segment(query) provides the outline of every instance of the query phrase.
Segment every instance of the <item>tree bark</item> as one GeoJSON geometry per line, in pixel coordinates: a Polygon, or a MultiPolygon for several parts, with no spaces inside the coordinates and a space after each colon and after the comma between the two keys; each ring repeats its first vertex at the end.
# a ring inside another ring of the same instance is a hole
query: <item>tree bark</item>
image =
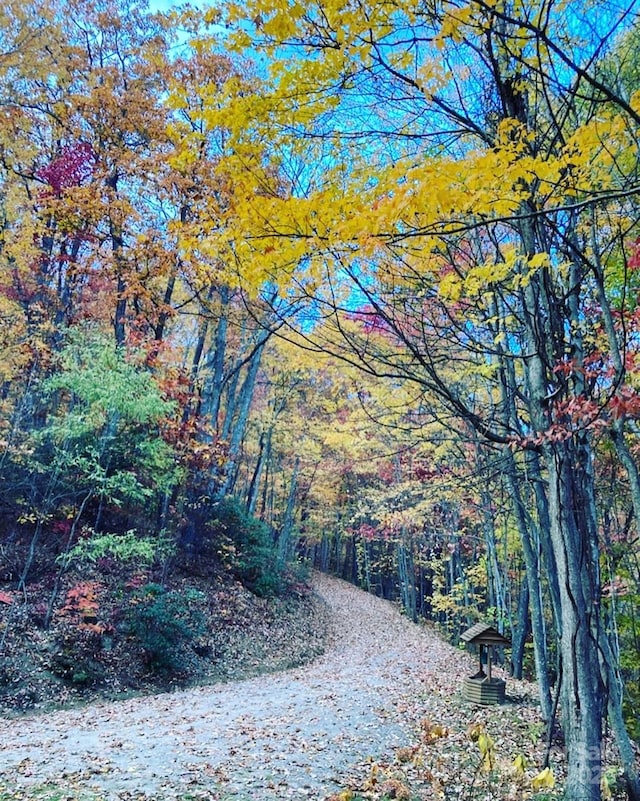
{"type": "Polygon", "coordinates": [[[582,484],[588,477],[575,468],[578,454],[572,441],[547,446],[546,459],[549,475],[550,535],[558,572],[561,609],[560,651],[562,662],[562,714],[564,734],[567,747],[567,776],[564,795],[572,801],[599,801],[602,760],[601,754],[602,740],[604,687],[601,678],[599,660],[600,621],[598,564],[594,557],[589,532],[585,530],[585,493],[582,484]]]}
{"type": "Polygon", "coordinates": [[[523,581],[520,589],[518,602],[517,623],[512,631],[511,654],[511,675],[517,679],[522,679],[525,648],[526,640],[530,630],[529,605],[529,589],[525,574],[525,581],[523,581]]]}
{"type": "MultiPolygon", "coordinates": [[[[600,586],[595,495],[592,467],[593,453],[588,433],[566,430],[555,436],[549,434],[553,421],[549,397],[550,391],[569,393],[571,388],[559,383],[552,370],[562,359],[565,342],[564,308],[555,295],[547,275],[543,272],[534,277],[523,292],[525,340],[530,356],[526,364],[526,381],[529,411],[534,432],[538,432],[543,463],[546,470],[549,525],[548,533],[559,589],[559,650],[562,673],[562,720],[567,752],[566,798],[572,801],[600,801],[601,753],[604,707],[604,691],[599,662],[600,617],[600,586]]],[[[535,253],[535,230],[523,225],[522,234],[525,253],[535,253]]]]}
{"type": "Polygon", "coordinates": [[[403,607],[406,613],[413,622],[417,621],[415,573],[412,550],[402,539],[397,546],[397,552],[398,570],[401,599],[403,607]]]}
{"type": "Polygon", "coordinates": [[[270,451],[271,429],[266,433],[262,431],[259,438],[259,451],[258,455],[247,493],[246,508],[249,515],[254,515],[260,486],[260,481],[265,463],[269,456],[270,451]]]}
{"type": "Polygon", "coordinates": [[[540,560],[534,546],[516,472],[515,461],[510,449],[504,448],[504,458],[507,466],[505,472],[513,503],[515,517],[522,545],[529,595],[536,675],[538,683],[541,712],[543,718],[550,726],[552,717],[552,697],[550,684],[546,629],[540,572],[540,560]]]}
{"type": "Polygon", "coordinates": [[[291,547],[291,537],[293,530],[295,504],[298,487],[298,482],[300,471],[300,458],[296,457],[291,479],[287,502],[281,528],[278,539],[278,550],[279,558],[284,562],[289,558],[291,547]]]}
{"type": "MultiPolygon", "coordinates": [[[[228,463],[226,467],[226,474],[218,493],[222,497],[232,492],[237,478],[237,462],[240,454],[240,450],[247,423],[259,367],[266,342],[267,334],[263,338],[254,350],[249,362],[243,382],[236,401],[237,405],[237,414],[229,426],[229,434],[228,463]]],[[[228,409],[227,415],[231,414],[228,409]]]]}

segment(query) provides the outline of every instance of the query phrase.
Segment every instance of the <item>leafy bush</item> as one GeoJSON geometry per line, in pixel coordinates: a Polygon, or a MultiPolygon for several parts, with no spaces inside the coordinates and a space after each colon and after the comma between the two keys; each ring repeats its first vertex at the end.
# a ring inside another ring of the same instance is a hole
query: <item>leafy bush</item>
{"type": "Polygon", "coordinates": [[[184,592],[168,591],[159,584],[151,583],[139,589],[133,597],[126,615],[126,632],[136,639],[144,652],[147,663],[151,669],[160,672],[179,672],[184,663],[185,647],[205,633],[205,619],[203,613],[197,606],[204,598],[203,594],[193,589],[184,592]]]}
{"type": "Polygon", "coordinates": [[[83,536],[74,547],[66,553],[58,557],[58,561],[64,561],[66,565],[75,562],[81,565],[89,565],[97,563],[102,559],[109,558],[120,564],[132,563],[151,564],[157,559],[163,559],[170,555],[172,546],[168,538],[158,537],[148,537],[140,536],[134,528],[122,533],[97,533],[86,527],[83,530],[83,536]]]}
{"type": "Polygon", "coordinates": [[[283,591],[285,583],[284,565],[275,548],[271,532],[267,525],[249,515],[241,504],[235,498],[226,498],[214,507],[212,516],[208,523],[209,534],[217,541],[221,558],[229,565],[235,575],[247,588],[260,597],[266,597],[279,594],[283,591]]]}

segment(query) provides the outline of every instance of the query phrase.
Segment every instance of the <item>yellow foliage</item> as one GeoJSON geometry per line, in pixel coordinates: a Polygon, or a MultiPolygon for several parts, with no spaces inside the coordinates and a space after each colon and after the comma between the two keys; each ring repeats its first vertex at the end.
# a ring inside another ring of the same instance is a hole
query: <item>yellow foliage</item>
{"type": "Polygon", "coordinates": [[[521,777],[524,775],[527,765],[525,757],[521,754],[518,754],[513,761],[512,765],[516,776],[521,777]]]}
{"type": "Polygon", "coordinates": [[[456,272],[452,271],[444,276],[440,281],[439,286],[439,295],[445,300],[454,302],[460,300],[462,293],[464,282],[456,272]]]}
{"type": "Polygon", "coordinates": [[[555,780],[553,772],[548,766],[531,779],[531,785],[533,790],[549,789],[553,788],[555,784],[555,780]]]}
{"type": "Polygon", "coordinates": [[[351,801],[355,797],[353,792],[351,790],[347,789],[334,794],[328,797],[326,801],[351,801]]]}
{"type": "Polygon", "coordinates": [[[467,5],[457,8],[450,6],[451,9],[445,17],[440,30],[437,42],[440,47],[443,47],[446,39],[450,39],[455,42],[460,42],[464,37],[465,31],[465,27],[473,23],[477,8],[472,2],[467,5]]]}
{"type": "Polygon", "coordinates": [[[601,790],[601,794],[603,801],[610,801],[614,796],[614,794],[619,777],[617,768],[610,767],[603,771],[600,784],[601,790]]]}
{"type": "Polygon", "coordinates": [[[371,766],[368,779],[363,783],[363,789],[367,790],[371,790],[376,787],[379,781],[379,777],[380,769],[378,764],[374,762],[371,766]]]}
{"type": "Polygon", "coordinates": [[[424,719],[420,725],[423,741],[429,743],[434,742],[440,739],[448,737],[449,733],[447,727],[434,723],[428,719],[424,719]]]}
{"type": "Polygon", "coordinates": [[[268,35],[278,39],[285,40],[293,36],[297,30],[296,17],[293,13],[293,8],[289,7],[287,9],[280,10],[261,26],[261,30],[268,35]]]}
{"type": "Polygon", "coordinates": [[[482,769],[488,772],[494,768],[494,742],[490,735],[483,730],[478,735],[477,743],[482,759],[482,769]]]}

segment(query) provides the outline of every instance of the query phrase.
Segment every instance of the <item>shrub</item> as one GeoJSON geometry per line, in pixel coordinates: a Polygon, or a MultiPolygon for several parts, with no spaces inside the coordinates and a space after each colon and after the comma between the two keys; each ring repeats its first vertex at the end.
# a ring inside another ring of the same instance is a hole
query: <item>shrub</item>
{"type": "Polygon", "coordinates": [[[214,507],[208,526],[210,536],[218,542],[220,556],[230,567],[236,577],[251,591],[261,597],[277,595],[283,591],[285,582],[284,566],[274,546],[271,531],[266,524],[249,515],[243,507],[236,499],[226,498],[214,507]]]}
{"type": "Polygon", "coordinates": [[[177,591],[168,591],[159,584],[151,583],[139,589],[133,597],[126,615],[126,632],[135,638],[144,652],[146,662],[152,670],[160,672],[179,672],[183,666],[186,652],[184,648],[205,632],[205,620],[203,612],[197,606],[204,598],[203,594],[195,590],[177,591]]]}

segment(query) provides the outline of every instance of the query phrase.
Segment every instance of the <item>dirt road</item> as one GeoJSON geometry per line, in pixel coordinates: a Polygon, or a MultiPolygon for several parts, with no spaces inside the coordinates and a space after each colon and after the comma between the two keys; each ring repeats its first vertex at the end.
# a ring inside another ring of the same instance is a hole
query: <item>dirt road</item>
{"type": "Polygon", "coordinates": [[[168,799],[183,797],[246,801],[272,801],[276,799],[323,799],[347,784],[348,779],[368,757],[378,758],[412,741],[405,704],[437,679],[440,692],[470,668],[470,661],[426,629],[409,623],[393,606],[338,580],[318,575],[315,588],[330,607],[333,624],[333,644],[322,658],[303,668],[241,681],[21,718],[0,721],[0,785],[28,788],[39,782],[62,777],[70,786],[98,793],[101,799],[149,798],[168,799]]]}

